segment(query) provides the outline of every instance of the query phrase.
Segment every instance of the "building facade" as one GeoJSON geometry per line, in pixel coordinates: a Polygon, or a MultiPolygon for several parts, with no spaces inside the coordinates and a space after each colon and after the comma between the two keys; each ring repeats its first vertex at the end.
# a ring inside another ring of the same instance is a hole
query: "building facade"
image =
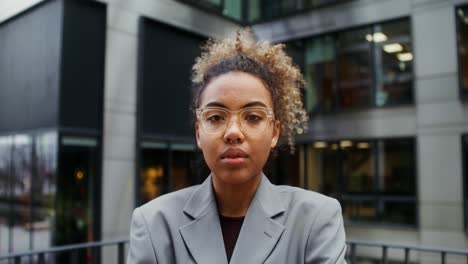
{"type": "MultiPolygon", "coordinates": [[[[299,0],[251,1],[216,0],[199,1],[152,0],[130,1],[111,0],[91,1],[39,0],[33,1],[3,0],[0,6],[0,253],[16,252],[78,242],[127,238],[132,209],[162,194],[201,182],[207,176],[194,142],[190,109],[190,68],[205,39],[230,36],[239,26],[251,25],[258,38],[287,43],[287,51],[302,70],[307,81],[303,98],[310,117],[308,133],[297,138],[297,151],[292,155],[283,151],[267,170],[273,183],[293,185],[327,194],[338,199],[342,204],[347,238],[467,249],[468,211],[468,110],[466,103],[468,89],[468,0],[372,0],[312,1],[299,0]]],[[[363,260],[377,258],[382,253],[365,250],[363,260]]],[[[414,262],[425,263],[432,256],[412,255],[414,262]]],[[[396,261],[405,255],[390,251],[390,256],[396,261]]],[[[104,249],[103,258],[112,255],[112,249],[104,249]]]]}

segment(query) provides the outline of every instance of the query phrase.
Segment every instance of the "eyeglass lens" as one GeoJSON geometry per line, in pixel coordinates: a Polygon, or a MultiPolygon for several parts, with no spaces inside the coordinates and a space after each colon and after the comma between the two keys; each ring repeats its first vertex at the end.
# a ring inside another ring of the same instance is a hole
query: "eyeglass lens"
{"type": "MultiPolygon", "coordinates": [[[[257,108],[251,109],[245,109],[241,110],[238,114],[238,118],[241,129],[244,133],[251,134],[257,134],[263,132],[266,127],[268,123],[268,115],[265,109],[257,108]]],[[[231,118],[231,114],[229,111],[222,109],[206,109],[202,111],[201,119],[202,125],[206,132],[212,134],[221,133],[225,131],[230,122],[231,118]]]]}

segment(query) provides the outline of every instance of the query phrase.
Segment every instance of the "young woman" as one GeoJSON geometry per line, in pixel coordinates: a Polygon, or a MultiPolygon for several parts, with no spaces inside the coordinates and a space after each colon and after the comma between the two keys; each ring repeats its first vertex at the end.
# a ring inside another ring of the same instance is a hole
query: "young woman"
{"type": "Polygon", "coordinates": [[[307,123],[307,116],[302,105],[300,90],[303,86],[303,79],[298,69],[292,65],[291,58],[286,55],[281,44],[273,46],[266,42],[256,42],[251,31],[245,30],[237,33],[237,38],[209,42],[193,67],[195,130],[197,143],[212,174],[202,184],[162,196],[136,209],[133,214],[130,235],[130,245],[127,263],[160,263],[241,264],[272,263],[284,264],[301,263],[345,263],[345,237],[340,205],[336,200],[314,192],[287,186],[274,186],[263,173],[263,169],[272,151],[278,144],[279,137],[284,137],[292,149],[294,135],[303,132],[307,123]]]}

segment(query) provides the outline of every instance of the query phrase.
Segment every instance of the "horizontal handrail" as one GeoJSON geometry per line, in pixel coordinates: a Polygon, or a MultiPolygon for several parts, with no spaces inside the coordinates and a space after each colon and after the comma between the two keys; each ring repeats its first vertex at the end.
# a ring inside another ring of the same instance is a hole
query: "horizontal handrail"
{"type": "Polygon", "coordinates": [[[114,240],[102,241],[83,243],[66,245],[60,246],[56,246],[48,249],[23,252],[6,255],[0,255],[0,260],[13,259],[17,257],[24,257],[37,255],[42,254],[48,254],[61,252],[72,251],[82,249],[94,248],[95,247],[114,246],[120,244],[125,244],[129,242],[128,238],[121,240],[114,240]]]}
{"type": "MultiPolygon", "coordinates": [[[[346,242],[351,248],[350,256],[352,260],[356,257],[355,252],[357,246],[376,247],[381,248],[383,252],[382,258],[386,261],[388,257],[387,252],[390,249],[400,249],[405,250],[405,263],[408,263],[409,255],[409,251],[416,251],[438,253],[442,255],[442,263],[445,263],[445,258],[446,254],[465,255],[468,257],[468,249],[462,249],[426,246],[414,245],[398,243],[392,243],[375,241],[355,240],[347,240],[346,242]]],[[[34,256],[43,256],[46,254],[52,254],[62,252],[73,251],[77,250],[108,246],[118,246],[118,251],[119,263],[123,262],[123,252],[125,244],[129,243],[129,239],[123,239],[119,240],[113,240],[92,242],[66,245],[62,246],[58,246],[43,250],[38,250],[11,254],[0,256],[0,260],[9,260],[34,256]]],[[[354,261],[350,262],[354,264],[354,261]]]]}
{"type": "Polygon", "coordinates": [[[396,249],[407,249],[428,252],[434,252],[439,253],[444,252],[448,254],[455,254],[468,255],[468,249],[459,249],[439,247],[425,246],[414,245],[395,243],[379,242],[359,240],[348,240],[346,244],[355,244],[359,246],[378,247],[384,247],[396,249]]]}

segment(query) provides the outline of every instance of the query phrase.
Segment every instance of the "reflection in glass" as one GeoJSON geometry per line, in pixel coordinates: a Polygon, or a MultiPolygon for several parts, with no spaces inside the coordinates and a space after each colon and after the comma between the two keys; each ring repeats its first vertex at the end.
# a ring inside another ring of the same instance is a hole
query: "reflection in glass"
{"type": "Polygon", "coordinates": [[[337,181],[338,179],[338,168],[337,164],[338,158],[338,144],[330,142],[315,142],[308,147],[311,149],[309,156],[308,164],[309,164],[310,171],[308,171],[309,178],[309,183],[314,181],[315,178],[319,182],[317,190],[325,194],[336,198],[339,192],[337,181]]]}
{"type": "Polygon", "coordinates": [[[299,157],[303,155],[303,146],[298,146],[293,154],[290,153],[289,149],[282,151],[278,151],[277,156],[272,159],[267,165],[266,176],[268,176],[274,184],[281,185],[287,185],[301,187],[303,183],[303,170],[300,169],[304,167],[299,163],[301,162],[299,157]]]}
{"type": "MultiPolygon", "coordinates": [[[[309,145],[310,150],[307,161],[307,170],[309,182],[318,182],[318,190],[323,193],[339,199],[342,205],[344,218],[353,221],[362,221],[385,222],[395,224],[416,225],[416,188],[414,139],[409,138],[376,140],[344,140],[332,142],[318,141],[309,145]]],[[[313,189],[314,184],[309,184],[309,188],[313,189]]]]}
{"type": "Polygon", "coordinates": [[[33,241],[33,245],[34,249],[45,249],[51,247],[55,211],[54,207],[55,207],[54,203],[56,191],[56,179],[55,177],[57,165],[57,133],[53,132],[41,133],[35,137],[35,148],[36,160],[34,181],[32,186],[33,190],[33,201],[34,205],[33,210],[34,222],[32,223],[33,241]]]}
{"type": "Polygon", "coordinates": [[[336,64],[334,40],[332,36],[323,36],[306,41],[305,70],[305,77],[306,81],[309,86],[306,89],[306,107],[308,112],[315,112],[320,111],[329,112],[335,107],[336,97],[335,86],[336,88],[336,64]]]}
{"type": "Polygon", "coordinates": [[[143,142],[141,150],[140,188],[140,203],[145,203],[165,193],[182,189],[201,182],[207,175],[200,177],[195,162],[195,146],[192,144],[184,144],[172,143],[172,144],[157,142],[143,142]]]}
{"type": "Polygon", "coordinates": [[[14,135],[13,139],[12,162],[13,176],[11,180],[11,201],[13,205],[13,210],[11,231],[12,233],[11,237],[13,244],[12,251],[17,252],[26,251],[32,248],[32,242],[30,239],[30,233],[34,216],[31,213],[31,203],[32,167],[32,137],[28,135],[14,135]]]}
{"type": "Polygon", "coordinates": [[[9,236],[10,229],[9,229],[11,218],[12,205],[9,200],[10,196],[11,169],[11,157],[12,145],[13,145],[11,136],[2,136],[0,139],[0,252],[11,252],[9,236]]]}
{"type": "Polygon", "coordinates": [[[343,216],[345,220],[358,221],[373,221],[377,220],[378,215],[377,214],[376,205],[376,201],[371,197],[349,197],[345,196],[343,199],[343,216]]]}
{"type": "Polygon", "coordinates": [[[401,104],[406,104],[411,102],[413,97],[412,80],[413,82],[413,57],[409,19],[405,19],[395,22],[391,22],[375,26],[375,32],[382,32],[386,37],[386,41],[375,42],[375,49],[374,56],[376,68],[376,87],[375,104],[378,106],[401,104]]]}
{"type": "MultiPolygon", "coordinates": [[[[56,232],[54,232],[54,245],[61,245],[75,243],[91,242],[95,240],[95,233],[94,229],[96,223],[92,220],[98,220],[95,215],[95,206],[97,203],[95,196],[98,192],[99,188],[96,184],[98,173],[98,166],[97,161],[99,160],[98,149],[98,142],[96,138],[68,137],[63,137],[60,147],[60,160],[59,173],[57,176],[56,232]]],[[[79,253],[80,264],[93,258],[90,251],[84,252],[79,253]]],[[[58,262],[67,262],[69,258],[66,253],[58,257],[58,262]]]]}
{"type": "Polygon", "coordinates": [[[387,140],[378,143],[379,147],[379,155],[381,166],[380,165],[379,180],[379,191],[389,195],[415,195],[416,186],[415,185],[415,171],[414,166],[415,162],[415,155],[414,144],[411,139],[395,139],[393,140],[387,140]]]}
{"type": "Polygon", "coordinates": [[[339,90],[339,99],[338,104],[340,108],[344,109],[360,107],[366,107],[370,106],[372,101],[371,86],[372,82],[371,63],[371,43],[368,36],[371,35],[371,28],[362,28],[364,29],[342,32],[337,35],[338,70],[339,90]]]}
{"type": "Polygon", "coordinates": [[[195,153],[193,145],[189,145],[185,149],[183,145],[179,148],[174,148],[172,145],[173,150],[172,153],[172,157],[171,178],[171,191],[173,191],[188,187],[192,185],[196,182],[197,176],[195,170],[193,170],[193,162],[195,153]]]}
{"type": "Polygon", "coordinates": [[[374,177],[375,172],[374,165],[374,156],[372,151],[373,147],[372,142],[355,142],[344,144],[349,141],[341,141],[343,160],[342,166],[343,170],[343,176],[345,180],[345,191],[349,193],[368,193],[373,191],[374,177]]]}
{"type": "MultiPolygon", "coordinates": [[[[141,204],[148,202],[162,194],[165,193],[165,186],[168,157],[168,150],[165,148],[160,148],[157,146],[143,146],[141,153],[140,186],[140,200],[141,204]]],[[[167,147],[165,145],[161,147],[167,147]]]]}

